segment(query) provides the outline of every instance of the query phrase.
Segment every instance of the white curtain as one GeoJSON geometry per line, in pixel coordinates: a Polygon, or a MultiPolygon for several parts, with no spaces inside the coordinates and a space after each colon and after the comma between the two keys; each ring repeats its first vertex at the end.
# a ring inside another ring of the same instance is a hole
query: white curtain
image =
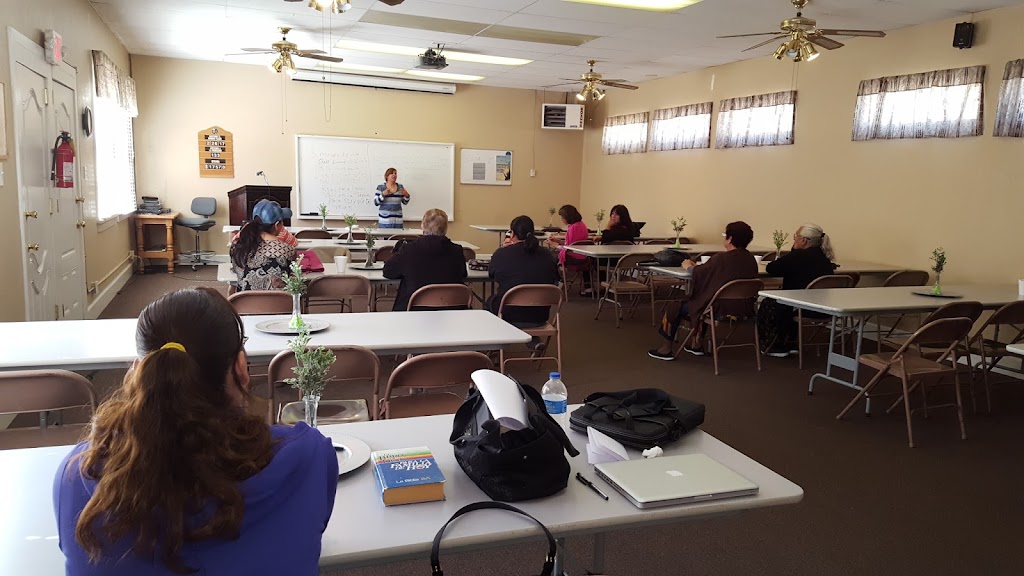
{"type": "Polygon", "coordinates": [[[1024,59],[1007,62],[1004,72],[996,115],[994,136],[1024,137],[1024,59]]]}
{"type": "Polygon", "coordinates": [[[759,146],[788,145],[794,143],[794,130],[796,91],[788,91],[723,100],[721,103],[716,132],[716,148],[737,148],[759,146]]]}
{"type": "Polygon", "coordinates": [[[710,137],[712,102],[705,102],[697,104],[654,110],[652,120],[649,150],[657,151],[704,148],[710,148],[710,137]]]}
{"type": "Polygon", "coordinates": [[[97,97],[112,100],[133,118],[138,115],[135,81],[128,74],[123,71],[102,51],[92,50],[97,97]]]}
{"type": "Polygon", "coordinates": [[[646,145],[648,137],[648,124],[649,112],[610,117],[606,119],[603,131],[602,150],[604,154],[625,154],[642,152],[646,151],[646,145]]]}
{"type": "Polygon", "coordinates": [[[919,138],[950,138],[981,135],[983,126],[982,106],[985,66],[975,66],[899,76],[885,77],[862,81],[859,88],[853,127],[852,140],[919,138]]]}

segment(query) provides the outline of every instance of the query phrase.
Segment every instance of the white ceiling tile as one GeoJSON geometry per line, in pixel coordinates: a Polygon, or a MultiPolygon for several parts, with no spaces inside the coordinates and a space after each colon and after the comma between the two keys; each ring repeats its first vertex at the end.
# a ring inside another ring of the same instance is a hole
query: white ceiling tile
{"type": "Polygon", "coordinates": [[[560,54],[570,48],[569,46],[539,43],[528,42],[482,37],[477,36],[469,39],[459,44],[475,48],[493,48],[499,51],[496,52],[504,55],[505,51],[514,51],[524,53],[534,53],[542,55],[560,54]]]}
{"type": "MultiPolygon", "coordinates": [[[[512,12],[490,8],[476,8],[468,6],[424,0],[409,1],[393,7],[379,2],[372,5],[371,10],[404,14],[416,16],[492,24],[500,22],[513,13],[512,12]]],[[[493,2],[492,6],[501,6],[502,2],[493,2]]]]}
{"type": "Polygon", "coordinates": [[[599,36],[612,34],[618,30],[619,26],[615,24],[577,19],[549,17],[521,13],[510,16],[501,22],[501,26],[510,26],[531,29],[599,36]]]}

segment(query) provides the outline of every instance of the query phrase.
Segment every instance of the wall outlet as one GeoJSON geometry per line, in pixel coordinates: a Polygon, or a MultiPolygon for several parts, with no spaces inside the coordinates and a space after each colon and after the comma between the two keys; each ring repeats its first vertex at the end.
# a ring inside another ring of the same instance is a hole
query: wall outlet
{"type": "Polygon", "coordinates": [[[535,177],[536,175],[536,170],[531,168],[529,172],[530,177],[535,177]]]}
{"type": "Polygon", "coordinates": [[[4,187],[4,162],[0,161],[0,187],[4,187]]]}

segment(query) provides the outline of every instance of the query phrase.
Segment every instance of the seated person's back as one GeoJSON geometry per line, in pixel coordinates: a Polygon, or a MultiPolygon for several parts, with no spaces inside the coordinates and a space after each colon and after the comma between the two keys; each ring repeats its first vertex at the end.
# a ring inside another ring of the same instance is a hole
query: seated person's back
{"type": "Polygon", "coordinates": [[[795,232],[793,238],[794,244],[790,251],[766,265],[766,271],[770,276],[783,277],[782,289],[787,290],[805,289],[811,282],[822,276],[833,274],[838,266],[832,261],[834,257],[830,242],[819,226],[812,224],[805,224],[795,232]]]}
{"type": "Polygon", "coordinates": [[[467,277],[466,261],[462,247],[445,236],[447,229],[447,215],[443,210],[431,209],[424,215],[422,223],[423,234],[420,238],[406,244],[384,264],[383,274],[387,279],[401,280],[393,309],[393,311],[407,311],[410,298],[417,290],[427,285],[442,284],[463,283],[467,277]]]}
{"type": "MultiPolygon", "coordinates": [[[[539,242],[534,235],[534,223],[528,216],[519,216],[511,222],[512,243],[497,250],[492,256],[489,269],[489,276],[497,282],[498,290],[488,301],[488,308],[497,315],[501,300],[508,291],[517,286],[527,284],[543,284],[558,285],[559,275],[556,260],[549,251],[540,247],[539,242]]],[[[549,306],[517,306],[505,309],[504,319],[511,323],[525,327],[543,324],[548,320],[550,313],[549,306]]]]}
{"type": "Polygon", "coordinates": [[[284,288],[283,276],[287,274],[292,261],[296,259],[296,247],[280,238],[284,231],[283,220],[291,216],[290,209],[280,207],[278,203],[272,200],[262,200],[253,207],[253,219],[242,228],[229,250],[232,263],[238,277],[237,290],[280,290],[284,288]]]}

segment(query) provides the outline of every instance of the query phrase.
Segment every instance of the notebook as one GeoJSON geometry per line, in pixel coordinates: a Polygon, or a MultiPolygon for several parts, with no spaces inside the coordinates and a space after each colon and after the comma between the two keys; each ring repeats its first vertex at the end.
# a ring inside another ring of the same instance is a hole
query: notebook
{"type": "Polygon", "coordinates": [[[595,465],[597,476],[611,485],[639,508],[649,508],[751,495],[758,493],[758,486],[726,466],[704,454],[690,454],[615,462],[603,463],[595,465]]]}

